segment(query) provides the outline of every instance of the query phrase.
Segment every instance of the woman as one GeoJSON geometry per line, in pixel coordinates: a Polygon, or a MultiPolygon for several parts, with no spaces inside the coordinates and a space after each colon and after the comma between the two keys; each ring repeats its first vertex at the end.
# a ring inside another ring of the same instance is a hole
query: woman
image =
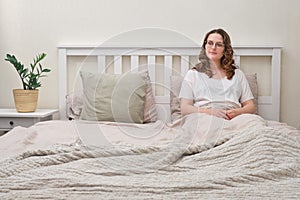
{"type": "Polygon", "coordinates": [[[253,100],[253,96],[246,78],[242,71],[236,67],[233,58],[233,49],[231,45],[231,41],[229,35],[222,29],[214,29],[206,34],[203,42],[199,57],[199,63],[192,69],[188,71],[183,81],[179,97],[181,98],[181,109],[182,115],[186,115],[199,112],[204,113],[228,120],[245,113],[249,113],[251,114],[255,112],[255,108],[253,100]]]}

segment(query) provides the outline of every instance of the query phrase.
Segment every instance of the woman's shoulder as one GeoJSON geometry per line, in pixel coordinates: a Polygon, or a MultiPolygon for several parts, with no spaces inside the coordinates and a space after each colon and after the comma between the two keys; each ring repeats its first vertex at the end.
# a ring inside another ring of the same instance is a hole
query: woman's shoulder
{"type": "Polygon", "coordinates": [[[235,69],[235,75],[240,76],[244,76],[245,75],[243,71],[239,68],[235,69]]]}
{"type": "Polygon", "coordinates": [[[236,79],[241,81],[246,80],[246,76],[244,72],[240,69],[238,68],[239,69],[235,69],[235,75],[234,76],[236,79]]]}
{"type": "Polygon", "coordinates": [[[241,69],[240,68],[236,68],[235,71],[235,73],[243,73],[241,69]]]}
{"type": "Polygon", "coordinates": [[[198,79],[199,77],[199,75],[200,77],[202,73],[198,72],[197,70],[192,68],[193,69],[190,69],[187,71],[184,79],[188,81],[192,81],[192,82],[198,79]]]}
{"type": "Polygon", "coordinates": [[[198,72],[195,68],[191,68],[187,71],[190,73],[193,73],[198,72]]]}
{"type": "Polygon", "coordinates": [[[190,69],[187,71],[186,76],[192,76],[198,73],[198,71],[197,70],[192,68],[193,69],[190,69]]]}
{"type": "Polygon", "coordinates": [[[186,74],[190,76],[207,76],[205,73],[201,72],[200,72],[196,69],[194,68],[192,68],[188,70],[186,74]]]}
{"type": "Polygon", "coordinates": [[[200,72],[196,69],[194,68],[192,68],[188,70],[187,73],[187,74],[200,75],[201,75],[206,73],[200,72]]]}

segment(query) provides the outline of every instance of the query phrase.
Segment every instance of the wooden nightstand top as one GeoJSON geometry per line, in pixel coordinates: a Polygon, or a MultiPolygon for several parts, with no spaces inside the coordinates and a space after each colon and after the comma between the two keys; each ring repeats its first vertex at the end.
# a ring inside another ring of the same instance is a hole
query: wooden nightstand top
{"type": "Polygon", "coordinates": [[[18,112],[14,109],[0,109],[0,116],[1,118],[6,117],[14,117],[27,118],[25,117],[32,118],[41,118],[49,116],[54,114],[58,112],[58,109],[38,109],[34,112],[22,113],[18,112]]]}

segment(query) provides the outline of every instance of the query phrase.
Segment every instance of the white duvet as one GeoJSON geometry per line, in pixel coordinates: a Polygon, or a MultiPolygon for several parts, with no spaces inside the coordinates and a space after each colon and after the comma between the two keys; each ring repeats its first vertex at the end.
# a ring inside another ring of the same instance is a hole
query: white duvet
{"type": "Polygon", "coordinates": [[[248,198],[277,199],[296,198],[300,196],[300,134],[298,130],[284,124],[266,121],[257,115],[242,115],[229,121],[201,114],[192,114],[171,124],[164,123],[160,120],[152,124],[130,124],[106,122],[99,123],[83,121],[51,121],[39,123],[29,128],[17,127],[0,138],[0,151],[1,155],[0,170],[0,199],[6,199],[39,199],[43,198],[56,199],[166,199],[248,198]]]}

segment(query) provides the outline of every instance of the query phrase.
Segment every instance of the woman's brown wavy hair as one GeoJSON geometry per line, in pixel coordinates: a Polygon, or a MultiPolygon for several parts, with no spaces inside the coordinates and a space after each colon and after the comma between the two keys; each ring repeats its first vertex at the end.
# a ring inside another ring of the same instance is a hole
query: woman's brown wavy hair
{"type": "Polygon", "coordinates": [[[227,78],[230,80],[234,75],[235,74],[235,70],[237,67],[235,64],[233,57],[233,49],[231,45],[231,40],[229,35],[222,29],[213,29],[206,34],[200,51],[199,58],[199,63],[195,65],[194,69],[195,69],[200,72],[202,72],[206,74],[211,78],[213,75],[210,67],[210,63],[205,51],[205,46],[207,42],[207,40],[210,34],[216,33],[222,36],[224,44],[224,51],[223,55],[221,59],[221,67],[225,70],[227,78]]]}

